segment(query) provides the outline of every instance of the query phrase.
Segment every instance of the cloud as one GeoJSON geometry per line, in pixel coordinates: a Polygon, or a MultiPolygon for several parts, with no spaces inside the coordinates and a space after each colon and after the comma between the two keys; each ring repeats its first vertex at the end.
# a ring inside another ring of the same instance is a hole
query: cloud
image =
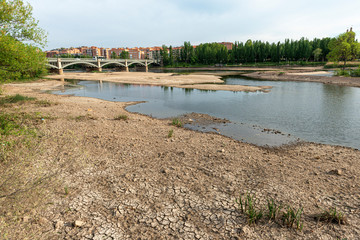
{"type": "Polygon", "coordinates": [[[166,44],[176,46],[180,45],[185,41],[190,41],[195,44],[203,42],[226,41],[244,41],[248,39],[268,41],[282,41],[286,38],[297,39],[301,37],[306,37],[310,39],[317,37],[336,36],[351,26],[356,30],[360,30],[360,19],[357,12],[360,7],[360,2],[351,0],[344,0],[340,2],[332,0],[321,0],[317,1],[265,0],[167,0],[139,0],[135,1],[119,0],[27,0],[34,7],[34,17],[40,21],[40,26],[49,32],[49,42],[48,49],[60,47],[65,47],[85,45],[94,45],[106,47],[141,46],[150,46],[166,44]]]}

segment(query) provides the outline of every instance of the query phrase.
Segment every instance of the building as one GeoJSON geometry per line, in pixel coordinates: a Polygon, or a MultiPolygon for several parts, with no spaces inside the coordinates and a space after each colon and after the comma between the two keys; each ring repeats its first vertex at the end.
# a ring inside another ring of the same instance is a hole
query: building
{"type": "Polygon", "coordinates": [[[233,46],[233,43],[229,42],[222,42],[218,44],[224,45],[227,49],[228,50],[232,50],[233,46]]]}

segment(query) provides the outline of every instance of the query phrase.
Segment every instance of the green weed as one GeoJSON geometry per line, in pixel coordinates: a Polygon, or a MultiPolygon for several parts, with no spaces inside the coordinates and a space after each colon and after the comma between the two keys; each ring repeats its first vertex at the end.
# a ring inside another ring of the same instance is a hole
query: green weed
{"type": "Polygon", "coordinates": [[[174,118],[172,121],[172,125],[176,126],[177,127],[182,127],[183,125],[183,124],[178,118],[174,118]]]}
{"type": "Polygon", "coordinates": [[[274,199],[269,199],[271,200],[267,200],[267,209],[268,211],[266,216],[271,220],[272,220],[276,221],[277,217],[279,214],[282,208],[282,206],[276,203],[274,199]]]}
{"type": "Polygon", "coordinates": [[[174,132],[172,128],[171,130],[169,130],[168,134],[168,138],[171,138],[173,136],[173,132],[174,132]]]}
{"type": "Polygon", "coordinates": [[[115,120],[128,120],[128,116],[123,114],[119,115],[118,116],[113,119],[115,120]]]}
{"type": "Polygon", "coordinates": [[[64,193],[66,197],[69,193],[69,190],[67,186],[64,187],[64,193]]]}
{"type": "Polygon", "coordinates": [[[283,224],[289,228],[292,228],[294,224],[296,225],[296,229],[298,230],[302,230],[303,226],[303,224],[301,221],[301,217],[303,210],[303,208],[302,207],[296,210],[296,209],[289,206],[288,206],[285,212],[283,212],[282,218],[283,224]]]}
{"type": "Polygon", "coordinates": [[[321,214],[315,217],[318,220],[316,221],[321,221],[331,223],[336,223],[340,225],[348,224],[346,218],[342,212],[337,210],[336,208],[329,208],[331,209],[326,210],[321,214]]]}
{"type": "Polygon", "coordinates": [[[249,193],[248,193],[243,196],[241,194],[237,200],[236,198],[236,203],[239,205],[241,212],[245,214],[247,217],[249,226],[250,225],[256,223],[263,217],[263,211],[262,209],[257,207],[258,200],[256,199],[255,195],[253,195],[249,193]]]}

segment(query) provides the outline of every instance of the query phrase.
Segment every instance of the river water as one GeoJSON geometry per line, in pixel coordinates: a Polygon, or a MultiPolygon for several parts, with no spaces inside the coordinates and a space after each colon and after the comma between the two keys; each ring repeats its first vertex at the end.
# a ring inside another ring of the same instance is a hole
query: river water
{"type": "Polygon", "coordinates": [[[185,89],[155,86],[119,84],[107,82],[81,81],[78,84],[81,88],[72,88],[62,92],[54,92],[58,94],[71,94],[79,96],[93,97],[113,101],[147,101],[147,102],[127,107],[127,111],[145,114],[158,118],[167,118],[193,112],[208,114],[215,117],[228,119],[232,123],[208,125],[194,124],[185,126],[194,129],[204,131],[214,131],[233,138],[258,145],[276,146],[300,140],[336,145],[346,146],[358,149],[360,148],[360,88],[347,87],[307,82],[283,82],[246,79],[242,77],[224,77],[225,84],[251,85],[252,86],[263,85],[274,86],[269,93],[257,92],[206,91],[193,89],[185,89]],[[275,134],[271,131],[264,131],[264,129],[279,130],[282,134],[275,134]]]}

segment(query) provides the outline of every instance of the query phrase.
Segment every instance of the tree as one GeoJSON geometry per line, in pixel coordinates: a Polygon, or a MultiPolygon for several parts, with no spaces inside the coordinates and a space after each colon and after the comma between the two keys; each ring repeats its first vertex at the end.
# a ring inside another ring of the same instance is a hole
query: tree
{"type": "Polygon", "coordinates": [[[317,61],[315,62],[319,61],[320,57],[322,54],[322,49],[320,48],[316,48],[313,52],[314,57],[314,61],[317,61]]]}
{"type": "Polygon", "coordinates": [[[45,55],[37,46],[45,46],[46,40],[46,36],[45,31],[38,27],[38,23],[32,16],[32,7],[28,4],[24,4],[22,0],[0,0],[0,78],[0,82],[5,82],[11,80],[15,80],[38,77],[46,73],[45,65],[46,61],[45,55]]]}
{"type": "Polygon", "coordinates": [[[5,35],[0,35],[0,82],[5,82],[9,80],[14,80],[32,78],[38,77],[46,73],[45,63],[46,59],[45,54],[36,47],[31,45],[22,43],[14,39],[13,37],[5,35]]]}
{"type": "Polygon", "coordinates": [[[114,59],[118,58],[117,54],[115,53],[117,52],[112,52],[111,54],[111,58],[114,59]]]}
{"type": "Polygon", "coordinates": [[[23,2],[22,0],[0,0],[0,27],[1,33],[10,36],[19,41],[28,41],[33,42],[41,46],[45,46],[46,42],[46,35],[45,31],[38,26],[38,21],[32,17],[32,6],[23,2]]]}
{"type": "Polygon", "coordinates": [[[336,61],[334,62],[342,61],[344,62],[343,69],[344,70],[346,66],[346,61],[355,59],[358,55],[360,50],[360,46],[356,39],[355,38],[355,33],[354,33],[351,28],[350,31],[348,31],[331,40],[329,44],[329,48],[330,52],[329,51],[328,57],[330,61],[336,61]]]}
{"type": "Polygon", "coordinates": [[[130,57],[129,52],[127,51],[122,51],[120,54],[120,59],[129,59],[130,57]]]}

